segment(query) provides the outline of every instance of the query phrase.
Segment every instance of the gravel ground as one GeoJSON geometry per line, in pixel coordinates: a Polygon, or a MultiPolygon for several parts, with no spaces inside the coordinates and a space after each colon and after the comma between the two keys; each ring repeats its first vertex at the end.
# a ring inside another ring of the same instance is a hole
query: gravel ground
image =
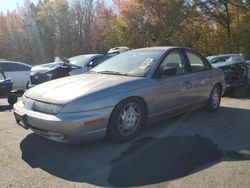
{"type": "Polygon", "coordinates": [[[115,144],[106,139],[78,145],[68,145],[56,143],[42,138],[16,125],[11,109],[6,104],[6,100],[0,98],[0,187],[42,187],[92,187],[96,186],[109,187],[147,186],[162,187],[200,187],[241,187],[250,188],[250,99],[241,99],[223,98],[221,109],[215,113],[209,113],[202,109],[187,113],[158,123],[145,128],[136,140],[125,144],[115,144]]]}

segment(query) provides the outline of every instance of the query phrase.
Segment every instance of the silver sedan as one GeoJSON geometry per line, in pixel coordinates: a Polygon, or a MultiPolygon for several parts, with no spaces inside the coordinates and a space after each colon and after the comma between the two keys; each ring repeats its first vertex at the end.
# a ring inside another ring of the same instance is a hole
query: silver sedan
{"type": "Polygon", "coordinates": [[[172,47],[154,47],[132,50],[118,55],[106,61],[85,74],[63,78],[45,83],[28,90],[24,95],[21,101],[14,105],[14,113],[17,123],[26,129],[30,129],[36,133],[46,138],[60,142],[69,142],[73,143],[101,138],[108,136],[115,141],[120,142],[128,141],[134,138],[142,127],[147,124],[188,110],[206,105],[210,111],[216,111],[220,105],[221,96],[225,89],[225,84],[223,72],[219,69],[213,68],[211,66],[204,57],[194,50],[188,48],[172,47]]]}

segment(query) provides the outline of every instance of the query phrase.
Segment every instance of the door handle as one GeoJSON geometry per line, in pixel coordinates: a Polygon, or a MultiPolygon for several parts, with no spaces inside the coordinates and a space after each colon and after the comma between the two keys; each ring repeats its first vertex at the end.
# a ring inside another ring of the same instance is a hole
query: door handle
{"type": "Polygon", "coordinates": [[[200,82],[202,86],[203,85],[206,85],[208,81],[206,80],[204,80],[200,82]]]}

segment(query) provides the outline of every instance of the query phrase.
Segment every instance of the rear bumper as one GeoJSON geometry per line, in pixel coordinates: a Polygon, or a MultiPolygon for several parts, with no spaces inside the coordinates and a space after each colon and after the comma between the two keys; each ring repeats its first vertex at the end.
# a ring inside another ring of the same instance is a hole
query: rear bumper
{"type": "Polygon", "coordinates": [[[20,102],[15,104],[13,110],[17,123],[26,129],[30,129],[37,134],[46,138],[52,140],[59,142],[73,143],[89,141],[98,139],[102,138],[106,136],[106,131],[109,118],[112,111],[113,107],[97,110],[86,112],[76,113],[72,113],[53,115],[45,114],[25,109],[23,104],[20,102]],[[93,125],[86,126],[86,122],[95,121],[100,119],[104,120],[98,122],[93,125]]]}

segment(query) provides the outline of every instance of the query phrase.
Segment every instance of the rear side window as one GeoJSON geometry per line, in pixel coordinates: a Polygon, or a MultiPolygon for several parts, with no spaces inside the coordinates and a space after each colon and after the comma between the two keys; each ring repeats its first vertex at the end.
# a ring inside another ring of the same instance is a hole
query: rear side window
{"type": "Polygon", "coordinates": [[[0,63],[0,68],[1,68],[6,72],[21,71],[30,71],[31,68],[25,65],[14,63],[9,63],[5,62],[7,63],[0,63]]]}
{"type": "Polygon", "coordinates": [[[9,71],[10,70],[10,66],[8,66],[8,63],[1,62],[0,64],[0,68],[4,69],[2,70],[5,71],[9,71]]]}
{"type": "Polygon", "coordinates": [[[208,65],[205,64],[201,57],[196,54],[196,53],[189,51],[186,52],[186,53],[189,60],[192,72],[197,72],[207,70],[209,68],[208,65]]]}
{"type": "Polygon", "coordinates": [[[13,66],[15,71],[30,71],[31,68],[27,66],[20,64],[16,64],[13,66]]]}

